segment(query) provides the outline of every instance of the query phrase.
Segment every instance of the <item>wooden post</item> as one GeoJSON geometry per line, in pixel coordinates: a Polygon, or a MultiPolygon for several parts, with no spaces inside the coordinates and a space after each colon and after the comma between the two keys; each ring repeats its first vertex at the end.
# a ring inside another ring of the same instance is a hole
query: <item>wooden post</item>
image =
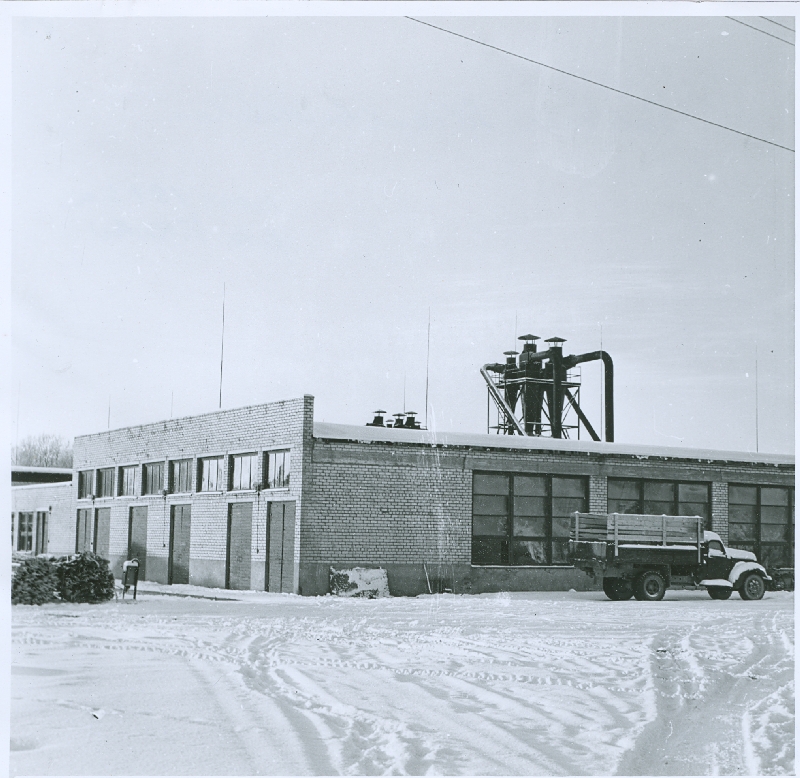
{"type": "Polygon", "coordinates": [[[575,541],[577,542],[579,539],[579,512],[576,511],[574,515],[575,519],[575,541]]]}
{"type": "Polygon", "coordinates": [[[615,557],[619,556],[618,555],[618,514],[614,512],[613,516],[614,532],[614,541],[615,557]]]}
{"type": "Polygon", "coordinates": [[[662,545],[666,547],[667,545],[667,538],[666,515],[662,513],[662,545]]]}

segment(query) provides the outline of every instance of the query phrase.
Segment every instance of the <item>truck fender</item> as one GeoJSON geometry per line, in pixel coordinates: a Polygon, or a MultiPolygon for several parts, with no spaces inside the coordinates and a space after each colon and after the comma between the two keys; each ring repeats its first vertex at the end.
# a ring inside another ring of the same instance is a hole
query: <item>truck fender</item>
{"type": "Polygon", "coordinates": [[[736,563],[730,572],[728,578],[734,589],[737,589],[743,578],[748,574],[752,572],[758,572],[766,582],[772,580],[763,566],[755,562],[745,561],[741,561],[736,563]]]}

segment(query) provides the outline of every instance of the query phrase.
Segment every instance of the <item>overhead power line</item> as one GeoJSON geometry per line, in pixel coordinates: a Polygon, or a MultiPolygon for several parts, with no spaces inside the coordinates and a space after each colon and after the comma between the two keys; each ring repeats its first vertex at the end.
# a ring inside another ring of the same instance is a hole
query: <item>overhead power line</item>
{"type": "Polygon", "coordinates": [[[794,149],[768,140],[695,115],[616,88],[602,83],[527,57],[493,45],[413,17],[406,17],[407,19],[499,52],[582,81],[669,111],[734,133],[793,153],[794,149]]]}
{"type": "Polygon", "coordinates": [[[726,16],[729,20],[733,21],[751,29],[759,32],[772,38],[780,41],[792,46],[796,45],[791,42],[770,33],[766,31],[735,18],[730,16],[726,16]]]}
{"type": "Polygon", "coordinates": [[[774,20],[770,18],[765,16],[761,16],[762,19],[783,28],[794,33],[795,29],[774,20]]]}

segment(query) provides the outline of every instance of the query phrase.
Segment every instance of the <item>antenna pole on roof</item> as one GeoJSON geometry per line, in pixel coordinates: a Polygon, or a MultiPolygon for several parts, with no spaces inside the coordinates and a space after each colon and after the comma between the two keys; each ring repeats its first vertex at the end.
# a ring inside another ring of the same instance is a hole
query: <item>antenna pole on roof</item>
{"type": "Polygon", "coordinates": [[[755,360],[755,410],[756,432],[756,452],[759,453],[759,429],[758,406],[758,345],[756,341],[755,360]]]}
{"type": "Polygon", "coordinates": [[[425,427],[428,428],[428,407],[429,385],[429,367],[430,345],[431,312],[430,306],[429,308],[427,338],[426,374],[425,397],[425,427]]]}
{"type": "Polygon", "coordinates": [[[109,394],[108,403],[108,408],[107,425],[107,429],[110,430],[110,419],[111,405],[110,396],[109,394]]]}
{"type": "Polygon", "coordinates": [[[223,286],[222,322],[221,348],[220,369],[219,401],[219,407],[221,410],[222,396],[223,365],[224,353],[224,333],[225,311],[225,282],[223,286]]]}

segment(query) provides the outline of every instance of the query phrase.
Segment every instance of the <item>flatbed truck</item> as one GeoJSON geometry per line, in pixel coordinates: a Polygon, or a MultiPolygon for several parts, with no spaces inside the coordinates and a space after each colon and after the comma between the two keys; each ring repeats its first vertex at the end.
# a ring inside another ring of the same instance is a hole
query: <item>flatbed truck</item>
{"type": "Polygon", "coordinates": [[[569,544],[570,563],[600,581],[604,592],[611,600],[627,600],[633,597],[645,601],[662,600],[667,588],[705,588],[713,599],[728,599],[735,590],[743,600],[760,600],[772,579],[750,551],[727,548],[718,534],[704,529],[702,517],[611,513],[574,513],[569,544]]]}

